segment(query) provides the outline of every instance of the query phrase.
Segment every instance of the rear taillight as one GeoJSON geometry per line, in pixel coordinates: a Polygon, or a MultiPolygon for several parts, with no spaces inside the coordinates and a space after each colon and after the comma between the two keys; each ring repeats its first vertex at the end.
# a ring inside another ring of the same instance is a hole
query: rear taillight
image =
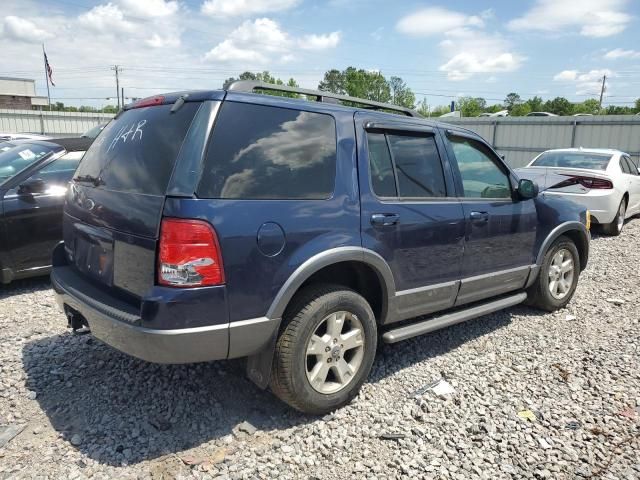
{"type": "Polygon", "coordinates": [[[149,97],[136,101],[130,108],[139,108],[153,106],[161,105],[164,101],[165,97],[160,95],[156,96],[149,97]]]}
{"type": "Polygon", "coordinates": [[[215,231],[211,225],[203,221],[198,220],[166,218],[162,220],[160,234],[158,260],[158,280],[160,284],[177,287],[186,287],[220,285],[224,283],[224,274],[221,251],[215,231]]]}
{"type": "Polygon", "coordinates": [[[571,176],[570,178],[555,185],[549,188],[555,189],[567,187],[577,185],[581,185],[586,188],[591,189],[612,189],[614,184],[609,180],[599,178],[580,176],[571,176]]]}

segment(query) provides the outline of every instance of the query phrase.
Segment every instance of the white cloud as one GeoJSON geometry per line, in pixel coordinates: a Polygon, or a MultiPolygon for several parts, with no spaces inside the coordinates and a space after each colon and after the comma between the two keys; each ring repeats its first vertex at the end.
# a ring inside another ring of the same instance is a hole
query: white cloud
{"type": "Polygon", "coordinates": [[[154,33],[151,37],[145,40],[145,43],[149,46],[155,48],[159,48],[176,47],[180,46],[181,42],[179,35],[173,34],[162,36],[156,33],[154,33]]]}
{"type": "Polygon", "coordinates": [[[603,77],[607,75],[607,85],[610,86],[609,80],[617,75],[609,69],[594,69],[587,72],[580,73],[576,70],[565,70],[557,74],[553,78],[554,81],[569,83],[573,83],[575,86],[577,95],[595,95],[600,91],[603,77]]]}
{"type": "Polygon", "coordinates": [[[38,43],[52,37],[51,33],[43,29],[39,28],[36,24],[29,20],[15,16],[8,16],[4,19],[2,31],[5,37],[15,40],[31,43],[38,43]]]}
{"type": "Polygon", "coordinates": [[[448,60],[438,68],[447,73],[448,79],[456,81],[467,79],[478,73],[490,73],[514,71],[519,68],[524,58],[518,54],[512,51],[510,43],[497,33],[488,33],[485,29],[485,24],[493,18],[494,14],[491,9],[483,11],[478,15],[469,15],[439,7],[429,7],[417,11],[400,19],[396,26],[398,31],[413,36],[434,36],[445,39],[438,43],[448,60]]]}
{"type": "Polygon", "coordinates": [[[163,17],[175,14],[179,8],[178,2],[173,0],[169,1],[165,0],[120,0],[119,2],[127,13],[136,16],[145,18],[148,17],[163,17]]]}
{"type": "Polygon", "coordinates": [[[468,15],[438,7],[431,7],[419,10],[400,19],[396,25],[396,27],[400,32],[414,36],[427,36],[438,35],[468,27],[482,27],[485,21],[480,16],[468,15]]]}
{"type": "Polygon", "coordinates": [[[625,58],[629,59],[633,59],[640,58],[640,51],[632,50],[626,50],[617,48],[607,52],[603,58],[613,60],[625,58]]]}
{"type": "Polygon", "coordinates": [[[335,47],[339,44],[341,37],[341,33],[337,31],[328,34],[318,35],[314,34],[306,35],[298,40],[298,44],[300,48],[308,50],[322,50],[335,47]]]}
{"type": "Polygon", "coordinates": [[[296,45],[303,49],[310,50],[321,50],[336,47],[340,40],[340,32],[334,32],[327,34],[310,34],[297,38],[284,31],[277,22],[268,18],[260,18],[252,21],[247,20],[229,34],[227,38],[205,54],[204,59],[212,61],[235,62],[250,62],[260,65],[275,61],[285,63],[293,60],[294,58],[291,52],[292,47],[296,45]]]}
{"type": "Polygon", "coordinates": [[[553,77],[554,82],[555,81],[572,81],[576,80],[578,71],[574,70],[564,70],[553,77]]]}
{"type": "Polygon", "coordinates": [[[581,0],[577,2],[573,0],[537,0],[534,6],[522,16],[513,20],[508,23],[508,28],[515,31],[531,30],[564,32],[578,28],[581,35],[589,37],[607,37],[624,31],[632,17],[624,11],[629,0],[581,0]]]}
{"type": "Polygon", "coordinates": [[[126,20],[122,11],[118,6],[111,3],[102,5],[98,5],[78,17],[79,23],[86,28],[95,32],[102,33],[125,32],[131,32],[134,28],[134,24],[126,20]]]}
{"type": "Polygon", "coordinates": [[[201,12],[206,15],[213,16],[250,16],[256,14],[262,14],[290,9],[299,3],[299,0],[206,0],[201,7],[201,12]]]}

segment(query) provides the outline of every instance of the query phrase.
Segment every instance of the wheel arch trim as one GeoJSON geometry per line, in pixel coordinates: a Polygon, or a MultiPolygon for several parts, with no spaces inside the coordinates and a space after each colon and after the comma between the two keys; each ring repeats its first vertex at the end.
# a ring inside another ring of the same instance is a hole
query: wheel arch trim
{"type": "Polygon", "coordinates": [[[588,259],[590,235],[584,224],[578,221],[567,221],[555,227],[547,236],[542,243],[538,252],[536,259],[536,266],[541,267],[546,253],[555,240],[565,233],[573,231],[579,232],[584,243],[582,246],[576,245],[579,251],[581,247],[585,247],[584,255],[580,257],[581,263],[581,270],[585,269],[588,259]]]}
{"type": "Polygon", "coordinates": [[[323,268],[337,263],[349,261],[359,262],[367,265],[373,269],[379,278],[385,297],[384,299],[386,306],[395,295],[395,284],[392,272],[386,261],[374,251],[360,247],[349,246],[335,248],[321,252],[311,257],[294,270],[279,290],[270,307],[266,316],[272,319],[281,318],[287,306],[295,294],[307,279],[323,268]]]}

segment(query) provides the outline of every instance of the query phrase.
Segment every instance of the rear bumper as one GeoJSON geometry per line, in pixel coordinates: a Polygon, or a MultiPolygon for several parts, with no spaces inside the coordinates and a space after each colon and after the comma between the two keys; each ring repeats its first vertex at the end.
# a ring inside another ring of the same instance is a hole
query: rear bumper
{"type": "Polygon", "coordinates": [[[192,363],[248,356],[260,351],[277,331],[280,322],[265,317],[235,322],[189,328],[171,329],[157,329],[141,326],[141,315],[129,305],[107,295],[98,288],[87,282],[69,266],[54,266],[50,276],[58,304],[67,314],[79,315],[85,320],[95,337],[120,351],[149,362],[169,364],[192,363]]]}

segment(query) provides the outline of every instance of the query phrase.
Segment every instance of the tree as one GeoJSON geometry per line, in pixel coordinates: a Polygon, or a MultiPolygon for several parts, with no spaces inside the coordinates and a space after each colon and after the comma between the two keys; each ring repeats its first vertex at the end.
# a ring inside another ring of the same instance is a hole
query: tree
{"type": "Polygon", "coordinates": [[[474,98],[466,96],[458,98],[457,104],[458,108],[457,109],[461,111],[461,116],[466,117],[475,117],[483,113],[483,103],[486,107],[486,102],[481,98],[474,98]]]}
{"type": "Polygon", "coordinates": [[[635,102],[635,109],[636,113],[640,113],[640,98],[638,98],[635,102]]]}
{"type": "Polygon", "coordinates": [[[530,106],[529,104],[525,102],[525,103],[516,104],[511,108],[510,113],[511,116],[525,116],[532,111],[530,106]]]}
{"type": "Polygon", "coordinates": [[[521,99],[519,95],[516,93],[511,92],[507,95],[504,101],[504,105],[510,112],[513,107],[514,106],[521,103],[521,99]]]}
{"type": "Polygon", "coordinates": [[[431,116],[430,108],[426,100],[426,98],[424,98],[416,105],[416,110],[420,115],[424,117],[428,117],[431,116]]]}
{"type": "Polygon", "coordinates": [[[504,106],[499,104],[495,104],[490,106],[485,107],[484,111],[487,113],[495,113],[499,111],[504,110],[504,106]]]}
{"type": "Polygon", "coordinates": [[[438,117],[450,112],[450,106],[445,105],[441,105],[434,108],[431,112],[431,117],[438,117]]]}
{"type": "Polygon", "coordinates": [[[407,85],[401,77],[391,76],[388,82],[391,93],[391,101],[393,104],[413,109],[415,106],[415,96],[411,89],[407,85]]]}
{"type": "Polygon", "coordinates": [[[114,113],[112,114],[118,113],[118,107],[114,105],[106,105],[106,106],[102,108],[102,112],[105,113],[114,113]]]}
{"type": "Polygon", "coordinates": [[[573,113],[581,113],[598,114],[600,111],[600,105],[598,100],[594,99],[588,99],[583,102],[573,105],[573,113]]]}
{"type": "Polygon", "coordinates": [[[530,112],[537,112],[542,111],[543,106],[543,102],[542,98],[538,96],[534,96],[533,98],[526,100],[525,104],[529,106],[530,112]]]}
{"type": "Polygon", "coordinates": [[[325,72],[324,79],[319,83],[318,88],[320,90],[329,92],[337,94],[346,94],[346,85],[345,87],[346,80],[344,72],[342,72],[336,69],[333,69],[325,72]]]}
{"type": "Polygon", "coordinates": [[[545,111],[559,115],[564,116],[571,115],[573,111],[573,105],[566,98],[562,97],[557,97],[552,100],[545,102],[544,107],[545,111]]]}
{"type": "MultiPolygon", "coordinates": [[[[237,79],[233,77],[227,78],[223,83],[223,89],[227,89],[232,83],[238,80],[247,80],[260,81],[271,84],[280,85],[285,85],[285,83],[280,79],[273,76],[267,71],[260,72],[256,73],[245,71],[237,79]]],[[[268,92],[259,92],[271,95],[294,98],[298,98],[300,96],[294,93],[270,91],[268,92]]],[[[295,87],[299,87],[298,83],[291,77],[287,83],[287,86],[295,87]]]]}

